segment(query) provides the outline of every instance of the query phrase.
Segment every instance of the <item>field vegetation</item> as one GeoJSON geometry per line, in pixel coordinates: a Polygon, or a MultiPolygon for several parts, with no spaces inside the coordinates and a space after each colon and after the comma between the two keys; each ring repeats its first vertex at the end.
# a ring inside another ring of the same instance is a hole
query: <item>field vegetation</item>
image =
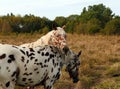
{"type": "MultiPolygon", "coordinates": [[[[65,68],[63,68],[61,77],[60,78],[54,85],[55,89],[120,89],[120,16],[114,14],[110,8],[102,4],[97,4],[99,5],[87,6],[89,7],[84,7],[82,11],[79,15],[73,15],[73,14],[67,17],[59,16],[57,17],[52,21],[45,17],[42,18],[38,16],[35,16],[31,14],[27,14],[24,16],[19,15],[15,16],[12,12],[7,14],[8,15],[0,16],[0,43],[7,44],[11,44],[18,45],[26,43],[35,41],[43,35],[45,35],[42,33],[46,33],[55,28],[55,26],[61,26],[66,25],[65,31],[68,33],[67,40],[68,45],[73,51],[78,52],[82,49],[81,61],[80,59],[81,63],[79,70],[79,76],[80,80],[77,84],[73,84],[72,81],[69,76],[68,73],[65,72],[65,68]]],[[[16,89],[25,89],[25,88],[17,86],[16,85],[16,89]]],[[[39,86],[35,88],[38,89],[43,89],[43,87],[39,86]]]]}
{"type": "MultiPolygon", "coordinates": [[[[81,60],[80,58],[81,64],[79,70],[79,76],[80,80],[77,84],[73,84],[67,72],[65,72],[65,68],[63,68],[61,77],[60,78],[54,85],[55,89],[120,89],[120,36],[116,36],[90,35],[85,35],[71,34],[67,34],[67,39],[68,45],[71,49],[77,53],[80,50],[82,50],[81,60]]],[[[29,33],[23,34],[14,34],[4,35],[0,34],[0,43],[4,43],[18,45],[25,43],[36,41],[39,38],[45,34],[32,33],[34,34],[27,34],[29,33]]],[[[16,85],[16,89],[25,89],[25,88],[17,86],[16,85]]],[[[39,86],[34,89],[44,89],[43,87],[39,86]]]]}
{"type": "Polygon", "coordinates": [[[24,16],[18,15],[16,16],[12,13],[8,13],[7,15],[1,16],[0,17],[0,32],[5,33],[15,32],[16,33],[35,33],[33,32],[45,33],[53,29],[54,29],[55,26],[61,26],[66,25],[66,32],[72,33],[83,34],[97,34],[114,35],[120,35],[120,16],[114,14],[110,8],[102,4],[97,4],[99,5],[87,6],[89,7],[84,7],[81,13],[77,15],[78,14],[71,14],[71,15],[67,17],[59,16],[55,17],[55,19],[53,20],[49,20],[48,18],[44,17],[42,18],[38,16],[35,16],[31,14],[27,14],[24,16]]]}

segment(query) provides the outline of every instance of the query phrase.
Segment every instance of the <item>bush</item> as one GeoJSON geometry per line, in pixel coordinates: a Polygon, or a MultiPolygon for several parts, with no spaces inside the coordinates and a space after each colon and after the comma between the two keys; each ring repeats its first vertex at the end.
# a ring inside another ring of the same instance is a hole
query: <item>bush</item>
{"type": "Polygon", "coordinates": [[[44,27],[41,31],[41,33],[45,34],[48,33],[49,29],[46,27],[44,27]]]}
{"type": "Polygon", "coordinates": [[[105,27],[102,31],[102,33],[106,34],[107,35],[112,35],[112,34],[116,35],[120,35],[120,18],[118,19],[114,19],[108,22],[105,27]]]}
{"type": "Polygon", "coordinates": [[[87,33],[90,34],[94,34],[99,33],[100,29],[101,29],[100,25],[101,23],[98,19],[94,18],[90,20],[87,22],[87,33]]]}

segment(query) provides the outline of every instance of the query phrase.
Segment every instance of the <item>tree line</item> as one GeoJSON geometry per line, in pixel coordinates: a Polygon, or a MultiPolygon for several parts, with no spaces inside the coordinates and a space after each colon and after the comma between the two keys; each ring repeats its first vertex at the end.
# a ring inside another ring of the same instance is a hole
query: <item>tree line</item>
{"type": "Polygon", "coordinates": [[[56,26],[61,26],[66,25],[66,31],[69,33],[87,34],[98,34],[115,35],[120,35],[120,16],[115,15],[110,8],[102,4],[98,4],[98,5],[89,6],[87,7],[88,8],[84,7],[80,15],[71,15],[67,17],[65,17],[61,16],[57,17],[53,20],[52,21],[45,17],[41,18],[42,17],[35,16],[31,14],[23,16],[18,15],[16,16],[12,13],[8,14],[4,16],[0,16],[0,32],[5,33],[11,32],[20,33],[35,33],[33,32],[45,33],[53,29],[55,25],[56,26]]]}

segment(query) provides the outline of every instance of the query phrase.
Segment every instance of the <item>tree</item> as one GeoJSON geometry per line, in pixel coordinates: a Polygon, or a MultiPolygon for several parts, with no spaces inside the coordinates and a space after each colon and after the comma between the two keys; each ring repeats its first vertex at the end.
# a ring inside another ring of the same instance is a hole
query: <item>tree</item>
{"type": "Polygon", "coordinates": [[[80,20],[81,22],[85,22],[85,23],[91,19],[95,18],[99,20],[100,22],[101,20],[101,25],[104,29],[105,24],[113,18],[114,14],[112,14],[112,12],[110,8],[106,7],[102,4],[100,4],[98,5],[89,6],[87,11],[86,7],[85,9],[84,7],[83,10],[80,16],[80,20]]]}
{"type": "Polygon", "coordinates": [[[59,25],[57,26],[62,26],[66,24],[66,18],[61,16],[60,17],[56,17],[54,21],[59,25]]]}
{"type": "Polygon", "coordinates": [[[107,35],[112,35],[112,34],[116,35],[120,35],[120,18],[116,18],[112,20],[107,23],[105,27],[102,31],[102,33],[106,34],[107,35]]]}
{"type": "Polygon", "coordinates": [[[41,33],[45,34],[50,30],[46,27],[44,27],[41,31],[41,33]]]}
{"type": "Polygon", "coordinates": [[[101,27],[101,23],[98,19],[94,18],[90,20],[87,22],[87,24],[86,33],[89,34],[95,34],[100,32],[101,27]]]}
{"type": "Polygon", "coordinates": [[[76,31],[75,26],[79,23],[78,20],[79,15],[70,15],[70,16],[66,18],[66,31],[70,33],[74,33],[76,31]]]}
{"type": "Polygon", "coordinates": [[[12,31],[12,29],[9,23],[5,20],[4,19],[2,26],[2,31],[0,32],[5,33],[13,32],[12,31]]]}
{"type": "Polygon", "coordinates": [[[0,18],[0,31],[2,31],[2,29],[3,21],[1,17],[0,18]]]}
{"type": "Polygon", "coordinates": [[[74,29],[75,33],[82,34],[86,34],[87,24],[85,23],[78,23],[80,24],[76,24],[74,28],[75,30],[74,29]]]}

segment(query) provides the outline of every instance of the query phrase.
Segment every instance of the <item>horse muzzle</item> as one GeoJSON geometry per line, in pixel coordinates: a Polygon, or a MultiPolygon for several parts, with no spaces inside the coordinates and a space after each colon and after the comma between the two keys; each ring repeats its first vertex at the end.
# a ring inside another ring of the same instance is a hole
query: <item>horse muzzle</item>
{"type": "Polygon", "coordinates": [[[74,78],[73,81],[73,83],[77,83],[79,80],[79,78],[74,78]]]}

